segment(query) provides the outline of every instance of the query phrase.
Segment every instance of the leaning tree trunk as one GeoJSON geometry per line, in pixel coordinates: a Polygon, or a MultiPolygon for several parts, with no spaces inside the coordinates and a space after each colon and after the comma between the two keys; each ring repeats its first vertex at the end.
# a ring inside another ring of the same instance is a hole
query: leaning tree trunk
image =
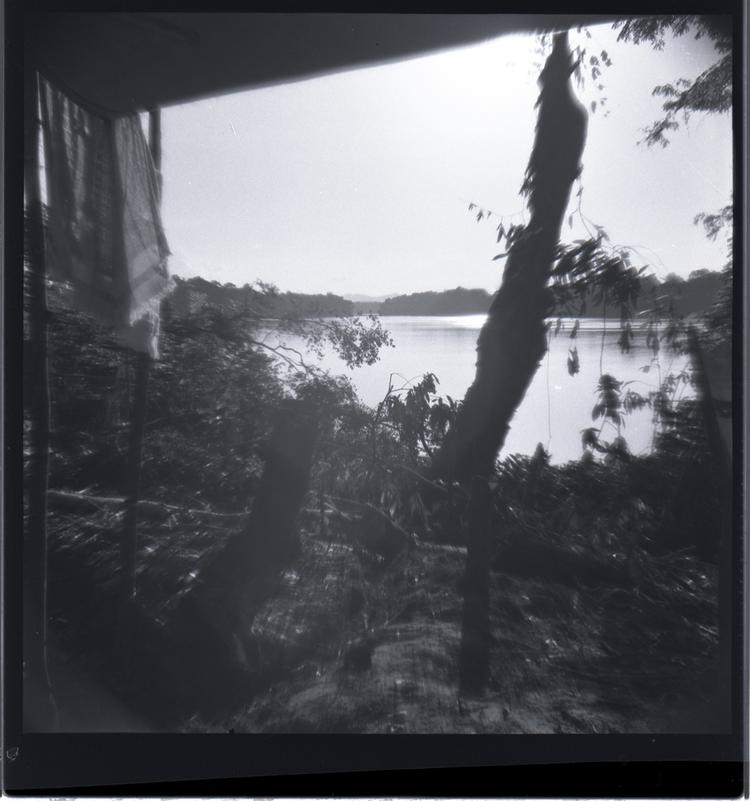
{"type": "Polygon", "coordinates": [[[566,33],[556,34],[553,49],[539,78],[540,92],[536,134],[523,189],[529,196],[530,221],[521,237],[512,244],[500,289],[494,299],[478,340],[476,377],[433,465],[433,477],[471,486],[468,545],[459,683],[464,691],[480,691],[486,683],[488,671],[489,612],[488,608],[489,546],[488,501],[485,490],[478,489],[490,475],[498,452],[503,446],[511,418],[518,407],[547,348],[545,319],[550,309],[550,294],[547,286],[572,185],[580,170],[580,159],[586,138],[587,114],[573,93],[569,78],[574,70],[566,33]]]}
{"type": "Polygon", "coordinates": [[[433,466],[433,477],[467,484],[475,476],[486,477],[491,473],[497,453],[503,445],[511,420],[546,350],[545,318],[550,308],[550,295],[546,286],[550,276],[556,247],[572,184],[580,169],[579,161],[585,141],[587,114],[574,95],[570,83],[572,68],[566,33],[555,35],[554,47],[539,78],[541,88],[536,136],[528,167],[524,189],[529,195],[530,221],[523,234],[511,248],[501,286],[493,301],[478,340],[476,377],[466,395],[460,411],[433,466]]]}
{"type": "Polygon", "coordinates": [[[298,517],[307,492],[318,434],[319,411],[306,401],[289,399],[280,403],[276,411],[273,432],[265,448],[265,467],[246,527],[242,532],[236,534],[202,567],[197,585],[181,599],[172,618],[172,632],[175,642],[190,645],[182,666],[185,679],[201,704],[215,705],[239,692],[247,692],[247,681],[253,674],[246,651],[255,614],[277,588],[279,574],[298,554],[300,547],[298,517]]]}

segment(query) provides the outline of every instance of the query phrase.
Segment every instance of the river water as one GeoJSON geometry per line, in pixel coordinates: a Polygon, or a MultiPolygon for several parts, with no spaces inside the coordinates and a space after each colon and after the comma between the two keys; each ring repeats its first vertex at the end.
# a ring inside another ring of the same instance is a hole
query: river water
{"type": "MultiPolygon", "coordinates": [[[[591,413],[597,400],[596,391],[601,369],[644,395],[657,388],[660,376],[680,372],[688,360],[661,347],[658,364],[645,344],[645,335],[634,325],[635,338],[629,353],[622,353],[617,343],[620,334],[618,322],[582,318],[575,341],[569,337],[575,321],[566,318],[559,333],[549,336],[549,350],[540,365],[513,420],[501,455],[513,453],[532,454],[540,441],[547,448],[555,464],[579,458],[582,452],[581,430],[593,425],[591,413]],[[580,369],[576,375],[569,375],[567,365],[570,345],[577,347],[580,369]]],[[[350,377],[362,401],[374,406],[384,398],[391,380],[394,387],[406,386],[430,371],[439,379],[438,394],[460,400],[475,376],[476,340],[486,315],[459,316],[384,316],[379,319],[392,337],[395,347],[383,349],[377,364],[349,370],[334,354],[327,354],[318,362],[321,367],[350,377]]],[[[653,435],[652,412],[647,408],[627,415],[622,432],[632,453],[646,453],[650,448],[653,435]]],[[[610,439],[617,435],[612,427],[602,433],[610,439]]]]}

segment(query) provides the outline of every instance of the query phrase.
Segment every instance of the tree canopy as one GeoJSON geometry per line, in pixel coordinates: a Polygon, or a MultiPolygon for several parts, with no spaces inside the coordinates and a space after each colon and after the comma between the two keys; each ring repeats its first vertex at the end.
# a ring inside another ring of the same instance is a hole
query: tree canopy
{"type": "Polygon", "coordinates": [[[647,43],[659,51],[665,46],[665,33],[680,36],[692,33],[696,39],[707,38],[712,41],[718,57],[715,63],[693,80],[678,78],[674,82],[655,86],[652,93],[665,98],[663,105],[664,116],[654,122],[644,130],[644,142],[647,146],[660,145],[665,148],[669,142],[666,134],[679,128],[678,116],[681,112],[685,122],[692,112],[717,113],[730,111],[732,103],[732,41],[731,18],[727,16],[678,15],[641,17],[615,23],[615,27],[619,28],[618,41],[630,41],[636,44],[647,43]]]}

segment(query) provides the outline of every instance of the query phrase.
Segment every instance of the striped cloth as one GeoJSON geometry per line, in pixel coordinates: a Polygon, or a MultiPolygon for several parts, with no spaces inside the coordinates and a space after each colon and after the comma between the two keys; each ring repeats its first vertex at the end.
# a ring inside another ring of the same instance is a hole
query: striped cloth
{"type": "Polygon", "coordinates": [[[160,218],[157,176],[139,118],[135,115],[111,120],[98,117],[85,110],[46,81],[42,79],[40,97],[46,183],[47,226],[47,263],[49,276],[73,286],[76,306],[112,327],[129,346],[158,358],[159,302],[170,289],[167,261],[169,250],[160,218]]]}

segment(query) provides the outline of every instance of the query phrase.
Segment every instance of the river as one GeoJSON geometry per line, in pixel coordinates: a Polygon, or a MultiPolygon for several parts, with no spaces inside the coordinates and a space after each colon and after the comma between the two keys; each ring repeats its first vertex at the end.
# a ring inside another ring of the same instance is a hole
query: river
{"type": "MultiPolygon", "coordinates": [[[[658,364],[652,361],[653,354],[645,345],[645,335],[634,325],[635,338],[630,352],[622,353],[617,343],[620,333],[617,321],[599,319],[581,319],[575,341],[569,337],[575,321],[566,318],[559,333],[549,337],[549,350],[540,365],[513,420],[501,455],[513,453],[532,454],[539,441],[549,450],[552,462],[559,463],[579,458],[582,452],[581,430],[593,425],[591,414],[596,401],[596,390],[601,368],[643,395],[657,388],[659,377],[682,370],[688,360],[661,347],[658,364]],[[570,345],[577,347],[580,369],[576,375],[570,375],[566,364],[570,345]],[[602,350],[602,331],[606,342],[602,350]]],[[[476,341],[485,315],[459,316],[384,316],[379,319],[392,337],[395,347],[383,349],[377,364],[349,370],[333,353],[324,355],[318,364],[326,369],[348,375],[364,403],[375,405],[383,399],[391,379],[394,387],[406,386],[430,371],[439,379],[438,393],[461,399],[474,378],[476,341]]],[[[648,452],[653,435],[652,412],[647,408],[627,415],[622,432],[631,451],[636,454],[648,452]]],[[[608,433],[610,440],[616,433],[610,428],[608,433]]]]}

